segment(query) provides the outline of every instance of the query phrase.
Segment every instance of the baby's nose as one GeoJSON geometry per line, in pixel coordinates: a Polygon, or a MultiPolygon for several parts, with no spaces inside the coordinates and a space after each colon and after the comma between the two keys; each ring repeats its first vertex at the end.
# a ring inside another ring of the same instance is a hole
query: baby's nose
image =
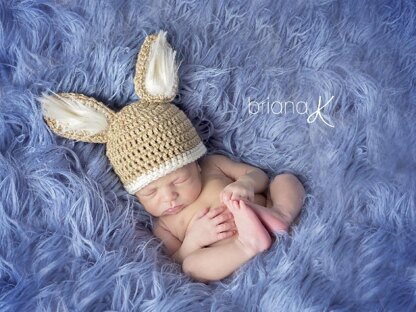
{"type": "Polygon", "coordinates": [[[176,192],[172,191],[167,191],[164,195],[165,200],[168,202],[173,200],[177,198],[178,196],[178,195],[176,192]]]}

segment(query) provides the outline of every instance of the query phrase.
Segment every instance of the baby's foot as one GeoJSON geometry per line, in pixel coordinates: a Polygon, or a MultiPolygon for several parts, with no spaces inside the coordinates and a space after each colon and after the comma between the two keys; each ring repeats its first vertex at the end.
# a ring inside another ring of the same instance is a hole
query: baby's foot
{"type": "Polygon", "coordinates": [[[245,252],[252,256],[269,248],[272,242],[272,240],[269,234],[265,228],[252,209],[246,205],[243,201],[239,200],[235,201],[231,200],[227,202],[227,206],[230,210],[234,217],[234,221],[238,230],[238,237],[237,241],[241,244],[245,252]]]}
{"type": "Polygon", "coordinates": [[[272,233],[278,233],[287,232],[289,228],[289,224],[285,220],[277,211],[272,208],[268,208],[257,204],[252,202],[244,201],[248,207],[252,208],[258,217],[268,230],[272,233]]]}

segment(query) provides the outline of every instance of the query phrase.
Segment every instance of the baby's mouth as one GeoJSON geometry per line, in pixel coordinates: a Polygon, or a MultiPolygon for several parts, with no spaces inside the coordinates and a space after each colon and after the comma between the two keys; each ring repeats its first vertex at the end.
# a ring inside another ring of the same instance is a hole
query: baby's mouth
{"type": "Polygon", "coordinates": [[[183,209],[184,205],[177,205],[177,206],[170,208],[165,211],[166,214],[174,214],[178,212],[183,209]]]}

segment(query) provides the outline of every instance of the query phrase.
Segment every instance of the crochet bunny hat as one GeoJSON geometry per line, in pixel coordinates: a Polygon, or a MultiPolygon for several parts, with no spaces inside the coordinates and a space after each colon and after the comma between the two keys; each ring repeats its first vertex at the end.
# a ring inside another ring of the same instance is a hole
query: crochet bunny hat
{"type": "Polygon", "coordinates": [[[45,121],[54,132],[63,137],[79,141],[97,143],[106,143],[106,153],[114,170],[121,180],[128,193],[134,194],[153,181],[170,173],[196,160],[205,154],[207,150],[190,121],[183,112],[170,102],[176,96],[178,84],[177,67],[175,61],[176,51],[172,50],[166,39],[166,32],[161,31],[156,35],[150,35],[146,37],[137,59],[134,81],[135,92],[139,96],[140,100],[124,107],[117,113],[96,100],[81,94],[65,93],[41,96],[40,100],[45,121]]]}

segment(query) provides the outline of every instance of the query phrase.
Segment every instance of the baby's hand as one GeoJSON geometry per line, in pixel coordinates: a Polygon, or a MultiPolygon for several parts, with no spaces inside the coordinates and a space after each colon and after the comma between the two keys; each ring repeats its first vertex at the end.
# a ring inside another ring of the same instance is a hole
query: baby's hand
{"type": "Polygon", "coordinates": [[[202,248],[224,239],[230,237],[236,233],[236,227],[234,221],[233,215],[229,212],[225,206],[223,206],[213,209],[206,208],[201,212],[186,233],[185,237],[189,239],[190,238],[202,248]]]}
{"type": "Polygon", "coordinates": [[[229,200],[246,199],[251,202],[254,202],[254,189],[252,185],[246,181],[242,181],[238,180],[226,186],[220,194],[220,201],[226,204],[229,200]]]}

